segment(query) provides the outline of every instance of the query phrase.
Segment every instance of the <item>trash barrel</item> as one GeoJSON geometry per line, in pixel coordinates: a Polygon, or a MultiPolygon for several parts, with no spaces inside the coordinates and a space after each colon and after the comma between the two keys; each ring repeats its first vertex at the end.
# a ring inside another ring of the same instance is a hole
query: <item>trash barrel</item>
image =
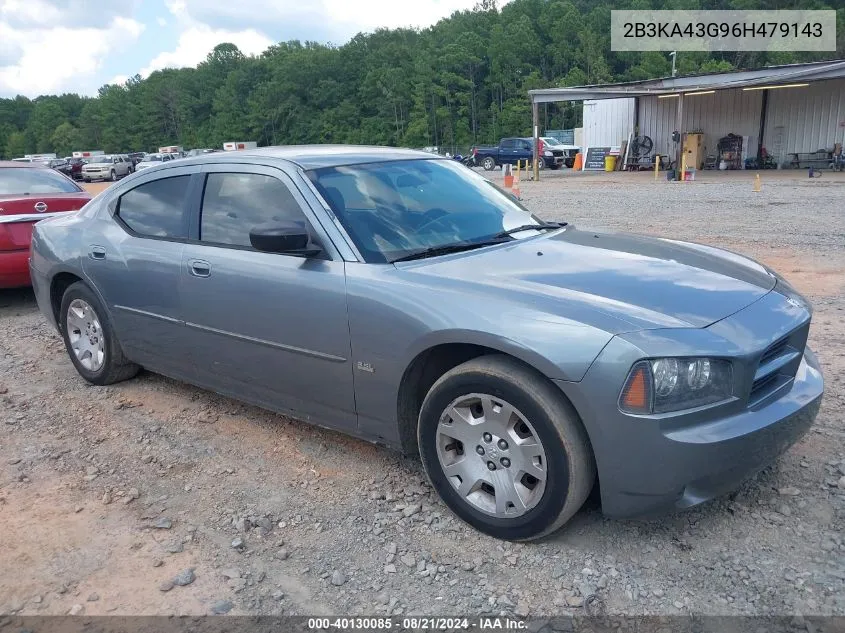
{"type": "Polygon", "coordinates": [[[616,156],[605,156],[604,169],[607,172],[611,172],[615,170],[617,158],[616,156]]]}

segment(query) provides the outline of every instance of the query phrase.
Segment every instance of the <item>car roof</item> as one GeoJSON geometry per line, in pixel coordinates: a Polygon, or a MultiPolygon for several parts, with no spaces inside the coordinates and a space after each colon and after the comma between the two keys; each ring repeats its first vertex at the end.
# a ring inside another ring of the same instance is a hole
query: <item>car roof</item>
{"type": "Polygon", "coordinates": [[[43,163],[34,161],[32,162],[14,161],[0,161],[0,168],[43,168],[47,166],[43,163]]]}
{"type": "Polygon", "coordinates": [[[400,160],[423,159],[429,160],[440,158],[427,152],[400,148],[373,146],[339,145],[299,145],[297,146],[276,146],[235,151],[208,153],[182,160],[179,164],[226,162],[236,162],[240,159],[252,157],[262,159],[282,159],[293,163],[306,170],[339,166],[400,160]]]}

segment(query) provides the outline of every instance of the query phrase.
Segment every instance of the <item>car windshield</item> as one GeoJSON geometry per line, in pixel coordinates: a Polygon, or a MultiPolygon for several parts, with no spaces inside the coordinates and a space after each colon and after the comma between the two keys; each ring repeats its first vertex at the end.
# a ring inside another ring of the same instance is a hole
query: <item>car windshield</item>
{"type": "MultiPolygon", "coordinates": [[[[503,231],[526,225],[537,225],[542,223],[489,181],[454,161],[416,159],[318,169],[309,172],[309,176],[342,224],[367,262],[372,263],[391,262],[423,250],[490,241],[503,231]]],[[[523,231],[518,236],[527,236],[523,231]]]]}
{"type": "Polygon", "coordinates": [[[6,168],[0,170],[0,195],[42,194],[53,193],[75,193],[81,191],[73,182],[51,169],[39,168],[6,168]]]}
{"type": "Polygon", "coordinates": [[[161,162],[163,159],[161,155],[159,154],[152,154],[144,157],[143,162],[161,162]]]}
{"type": "Polygon", "coordinates": [[[542,139],[546,144],[554,146],[559,146],[563,145],[563,143],[557,139],[553,137],[542,137],[542,139]]]}
{"type": "Polygon", "coordinates": [[[112,163],[112,156],[96,156],[88,159],[89,163],[112,163]]]}

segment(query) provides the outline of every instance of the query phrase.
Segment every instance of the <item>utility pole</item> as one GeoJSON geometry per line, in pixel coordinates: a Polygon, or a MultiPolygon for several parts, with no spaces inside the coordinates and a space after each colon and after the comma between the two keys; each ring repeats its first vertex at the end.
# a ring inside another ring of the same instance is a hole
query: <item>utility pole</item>
{"type": "Polygon", "coordinates": [[[669,53],[672,59],[672,77],[676,77],[676,61],[677,51],[673,51],[669,53]]]}

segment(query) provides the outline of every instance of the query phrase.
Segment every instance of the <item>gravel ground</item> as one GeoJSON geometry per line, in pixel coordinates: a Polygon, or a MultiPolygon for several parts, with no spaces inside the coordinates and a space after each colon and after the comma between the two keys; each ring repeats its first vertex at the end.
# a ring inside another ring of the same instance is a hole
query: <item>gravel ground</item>
{"type": "Polygon", "coordinates": [[[631,230],[720,245],[758,258],[776,267],[815,303],[816,309],[810,340],[825,370],[828,391],[814,429],[775,464],[732,495],[691,510],[648,521],[604,520],[594,497],[566,528],[539,544],[515,545],[484,537],[455,519],[430,490],[419,464],[381,448],[294,421],[151,374],[108,388],[89,387],[75,374],[58,336],[45,325],[28,291],[0,291],[0,534],[0,613],[43,614],[329,614],[572,614],[601,611],[617,614],[845,614],[845,432],[842,370],[845,363],[845,178],[798,179],[795,174],[765,174],[763,192],[753,193],[750,174],[725,174],[717,182],[655,183],[647,175],[546,173],[540,183],[522,183],[524,204],[545,219],[565,219],[581,227],[631,230]]]}

